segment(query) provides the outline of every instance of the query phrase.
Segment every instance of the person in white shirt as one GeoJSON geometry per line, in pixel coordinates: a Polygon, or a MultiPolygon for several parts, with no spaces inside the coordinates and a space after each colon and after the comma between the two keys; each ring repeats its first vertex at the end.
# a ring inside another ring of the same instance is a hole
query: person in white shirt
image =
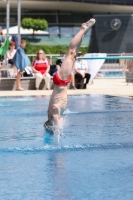
{"type": "Polygon", "coordinates": [[[74,66],[75,75],[75,79],[77,83],[77,89],[81,89],[81,83],[83,79],[87,79],[86,80],[83,86],[83,89],[86,89],[86,85],[87,85],[91,76],[88,72],[88,68],[87,63],[86,61],[82,59],[82,52],[78,52],[78,57],[80,57],[79,59],[75,61],[74,66]]]}

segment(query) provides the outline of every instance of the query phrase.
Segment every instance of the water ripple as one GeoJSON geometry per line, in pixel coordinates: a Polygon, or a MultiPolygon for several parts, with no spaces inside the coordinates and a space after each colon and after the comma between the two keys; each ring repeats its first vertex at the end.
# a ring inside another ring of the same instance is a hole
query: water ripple
{"type": "Polygon", "coordinates": [[[0,148],[0,153],[5,152],[16,153],[14,152],[26,153],[30,152],[32,153],[49,152],[47,151],[56,152],[72,151],[89,150],[98,150],[121,149],[133,149],[133,143],[108,143],[104,144],[85,144],[79,145],[81,144],[75,145],[69,145],[59,146],[61,145],[55,146],[47,145],[40,147],[27,147],[21,148],[23,147],[6,148],[0,148]]]}

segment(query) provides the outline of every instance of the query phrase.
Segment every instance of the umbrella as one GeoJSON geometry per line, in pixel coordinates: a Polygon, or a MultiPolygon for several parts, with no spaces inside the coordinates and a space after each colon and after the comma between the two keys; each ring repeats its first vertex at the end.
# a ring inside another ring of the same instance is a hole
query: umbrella
{"type": "MultiPolygon", "coordinates": [[[[23,29],[21,26],[20,30],[20,34],[24,35],[33,34],[33,30],[31,29],[23,29]]],[[[9,28],[9,33],[10,35],[14,34],[18,34],[18,26],[14,26],[14,27],[9,28]]],[[[40,31],[34,31],[34,34],[39,35],[47,35],[50,33],[46,31],[42,31],[38,30],[40,31]]],[[[7,33],[7,29],[3,29],[3,33],[6,34],[7,33]]]]}

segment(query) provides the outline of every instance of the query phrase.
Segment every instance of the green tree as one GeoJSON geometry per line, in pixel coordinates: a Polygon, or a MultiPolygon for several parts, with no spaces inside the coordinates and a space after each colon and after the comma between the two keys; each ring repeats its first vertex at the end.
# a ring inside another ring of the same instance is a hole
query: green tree
{"type": "Polygon", "coordinates": [[[48,22],[44,19],[38,19],[28,18],[24,18],[21,23],[22,28],[27,29],[32,29],[33,31],[33,39],[34,37],[34,31],[42,30],[42,31],[46,30],[46,29],[48,26],[48,22]]]}

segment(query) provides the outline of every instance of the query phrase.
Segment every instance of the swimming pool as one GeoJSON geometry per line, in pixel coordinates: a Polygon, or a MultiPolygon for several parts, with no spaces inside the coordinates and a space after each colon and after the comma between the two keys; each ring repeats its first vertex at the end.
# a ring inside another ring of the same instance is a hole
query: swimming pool
{"type": "MultiPolygon", "coordinates": [[[[122,71],[101,71],[98,73],[103,75],[103,78],[121,78],[125,78],[125,74],[124,77],[123,76],[122,71]]],[[[101,78],[101,77],[100,76],[100,78],[101,78]]]]}
{"type": "Polygon", "coordinates": [[[133,147],[133,100],[125,98],[97,95],[68,96],[68,105],[64,115],[64,123],[63,132],[61,138],[53,137],[46,134],[43,128],[43,123],[47,118],[46,113],[49,100],[49,96],[29,97],[4,97],[0,98],[0,189],[0,196],[2,200],[45,200],[56,200],[60,199],[67,200],[89,200],[110,200],[114,199],[119,200],[131,200],[133,192],[132,186],[133,184],[132,174],[133,170],[133,159],[132,155],[133,147]]]}

